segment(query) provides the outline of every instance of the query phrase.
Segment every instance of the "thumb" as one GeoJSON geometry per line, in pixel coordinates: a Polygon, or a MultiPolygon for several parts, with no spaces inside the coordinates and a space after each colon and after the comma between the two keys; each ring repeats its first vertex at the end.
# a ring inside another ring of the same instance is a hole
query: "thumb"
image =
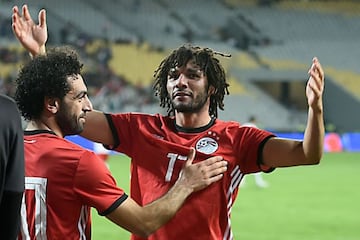
{"type": "Polygon", "coordinates": [[[47,10],[43,9],[39,12],[38,19],[40,27],[44,28],[45,26],[46,28],[46,11],[47,10]]]}
{"type": "Polygon", "coordinates": [[[188,153],[186,164],[187,166],[191,165],[195,157],[196,153],[196,152],[195,148],[191,147],[190,150],[189,155],[188,153]]]}

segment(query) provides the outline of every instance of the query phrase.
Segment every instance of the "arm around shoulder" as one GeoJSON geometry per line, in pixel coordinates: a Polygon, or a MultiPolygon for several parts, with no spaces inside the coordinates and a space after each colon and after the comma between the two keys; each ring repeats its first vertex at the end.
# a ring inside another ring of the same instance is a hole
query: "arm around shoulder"
{"type": "Polygon", "coordinates": [[[170,220],[181,207],[188,196],[195,191],[198,191],[221,179],[223,173],[227,170],[225,161],[223,161],[222,157],[213,157],[201,162],[192,165],[196,150],[192,149],[177,181],[173,187],[164,195],[158,199],[142,207],[137,204],[133,199],[128,198],[116,209],[111,213],[105,216],[115,223],[133,233],[143,237],[147,237],[170,220]]]}
{"type": "Polygon", "coordinates": [[[87,112],[86,115],[86,122],[84,126],[84,130],[82,131],[80,135],[92,141],[98,142],[106,145],[113,146],[115,143],[114,137],[108,121],[107,117],[104,112],[94,110],[93,111],[87,112]]]}

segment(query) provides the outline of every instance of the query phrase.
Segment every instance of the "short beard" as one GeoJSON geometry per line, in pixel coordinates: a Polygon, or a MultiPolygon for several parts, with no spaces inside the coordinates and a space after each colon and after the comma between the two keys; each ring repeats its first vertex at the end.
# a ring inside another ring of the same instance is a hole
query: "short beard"
{"type": "Polygon", "coordinates": [[[189,104],[182,104],[184,103],[175,104],[172,100],[172,104],[173,108],[176,112],[187,113],[194,113],[198,112],[203,108],[206,103],[208,99],[208,95],[207,93],[203,95],[200,95],[199,97],[189,104]]]}
{"type": "Polygon", "coordinates": [[[65,107],[63,106],[62,105],[63,108],[56,114],[55,119],[61,130],[64,136],[72,135],[76,135],[82,132],[84,127],[79,121],[76,117],[75,115],[71,115],[67,112],[65,107]]]}

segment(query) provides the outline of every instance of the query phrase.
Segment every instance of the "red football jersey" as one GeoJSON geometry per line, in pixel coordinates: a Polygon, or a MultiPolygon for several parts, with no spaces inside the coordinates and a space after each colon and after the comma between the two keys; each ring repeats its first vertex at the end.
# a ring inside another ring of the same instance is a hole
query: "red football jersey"
{"type": "Polygon", "coordinates": [[[38,131],[26,131],[24,136],[25,154],[25,191],[21,211],[21,232],[18,239],[91,239],[91,230],[90,207],[95,207],[100,215],[107,215],[124,201],[127,197],[123,190],[117,187],[114,179],[105,165],[94,153],[79,146],[65,139],[56,136],[53,132],[40,130],[38,131]]]}
{"type": "MultiPolygon", "coordinates": [[[[232,239],[230,216],[233,203],[237,195],[239,184],[245,173],[273,170],[263,166],[259,166],[261,149],[266,140],[273,136],[270,132],[248,127],[241,127],[237,122],[225,122],[214,118],[208,125],[197,129],[188,129],[177,126],[173,117],[166,117],[159,115],[152,115],[132,113],[122,114],[106,115],[113,131],[115,140],[120,141],[113,148],[117,151],[125,153],[132,159],[131,172],[131,197],[142,206],[158,198],[167,192],[177,179],[191,147],[195,147],[197,151],[194,162],[202,161],[212,156],[222,156],[228,163],[228,170],[224,175],[223,179],[200,191],[192,194],[170,222],[150,236],[148,240],[191,240],[205,239],[209,240],[232,239]]],[[[132,234],[132,240],[142,239],[132,234]]]]}

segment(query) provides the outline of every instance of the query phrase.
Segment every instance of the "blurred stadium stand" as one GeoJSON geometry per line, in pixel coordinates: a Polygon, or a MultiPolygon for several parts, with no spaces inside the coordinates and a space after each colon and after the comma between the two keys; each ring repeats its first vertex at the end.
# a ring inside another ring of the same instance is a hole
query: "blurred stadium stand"
{"type": "MultiPolygon", "coordinates": [[[[140,103],[133,99],[139,99],[138,88],[146,88],[150,95],[153,72],[162,58],[179,45],[189,42],[198,45],[210,47],[217,51],[232,54],[231,58],[218,57],[226,68],[231,84],[229,96],[225,97],[225,111],[219,112],[221,119],[245,122],[250,115],[256,115],[264,128],[279,131],[302,130],[306,122],[306,101],[304,88],[307,78],[307,72],[313,56],[318,56],[326,72],[325,111],[325,119],[329,129],[341,132],[360,131],[360,114],[354,109],[359,109],[360,89],[360,69],[358,65],[360,51],[358,40],[360,36],[360,1],[290,0],[181,0],[76,0],[37,0],[29,3],[32,15],[37,19],[36,13],[43,7],[47,9],[50,38],[49,44],[72,44],[82,49],[87,57],[94,57],[96,60],[85,60],[86,69],[89,73],[90,83],[97,85],[94,91],[98,97],[94,99],[95,105],[110,111],[143,111],[152,113],[161,111],[151,97],[140,103]],[[91,77],[92,73],[100,68],[95,63],[107,57],[105,63],[110,69],[100,77],[91,77]],[[110,51],[107,56],[102,50],[106,49],[110,51]],[[111,98],[106,97],[109,92],[113,93],[111,98]],[[127,96],[119,97],[119,93],[127,96]]],[[[0,0],[0,16],[1,26],[8,24],[12,6],[16,4],[21,6],[24,2],[16,0],[0,0]]],[[[1,62],[0,78],[5,79],[7,75],[13,77],[20,62],[12,63],[1,62]]],[[[0,47],[13,49],[14,43],[11,34],[1,33],[0,47]]]]}

